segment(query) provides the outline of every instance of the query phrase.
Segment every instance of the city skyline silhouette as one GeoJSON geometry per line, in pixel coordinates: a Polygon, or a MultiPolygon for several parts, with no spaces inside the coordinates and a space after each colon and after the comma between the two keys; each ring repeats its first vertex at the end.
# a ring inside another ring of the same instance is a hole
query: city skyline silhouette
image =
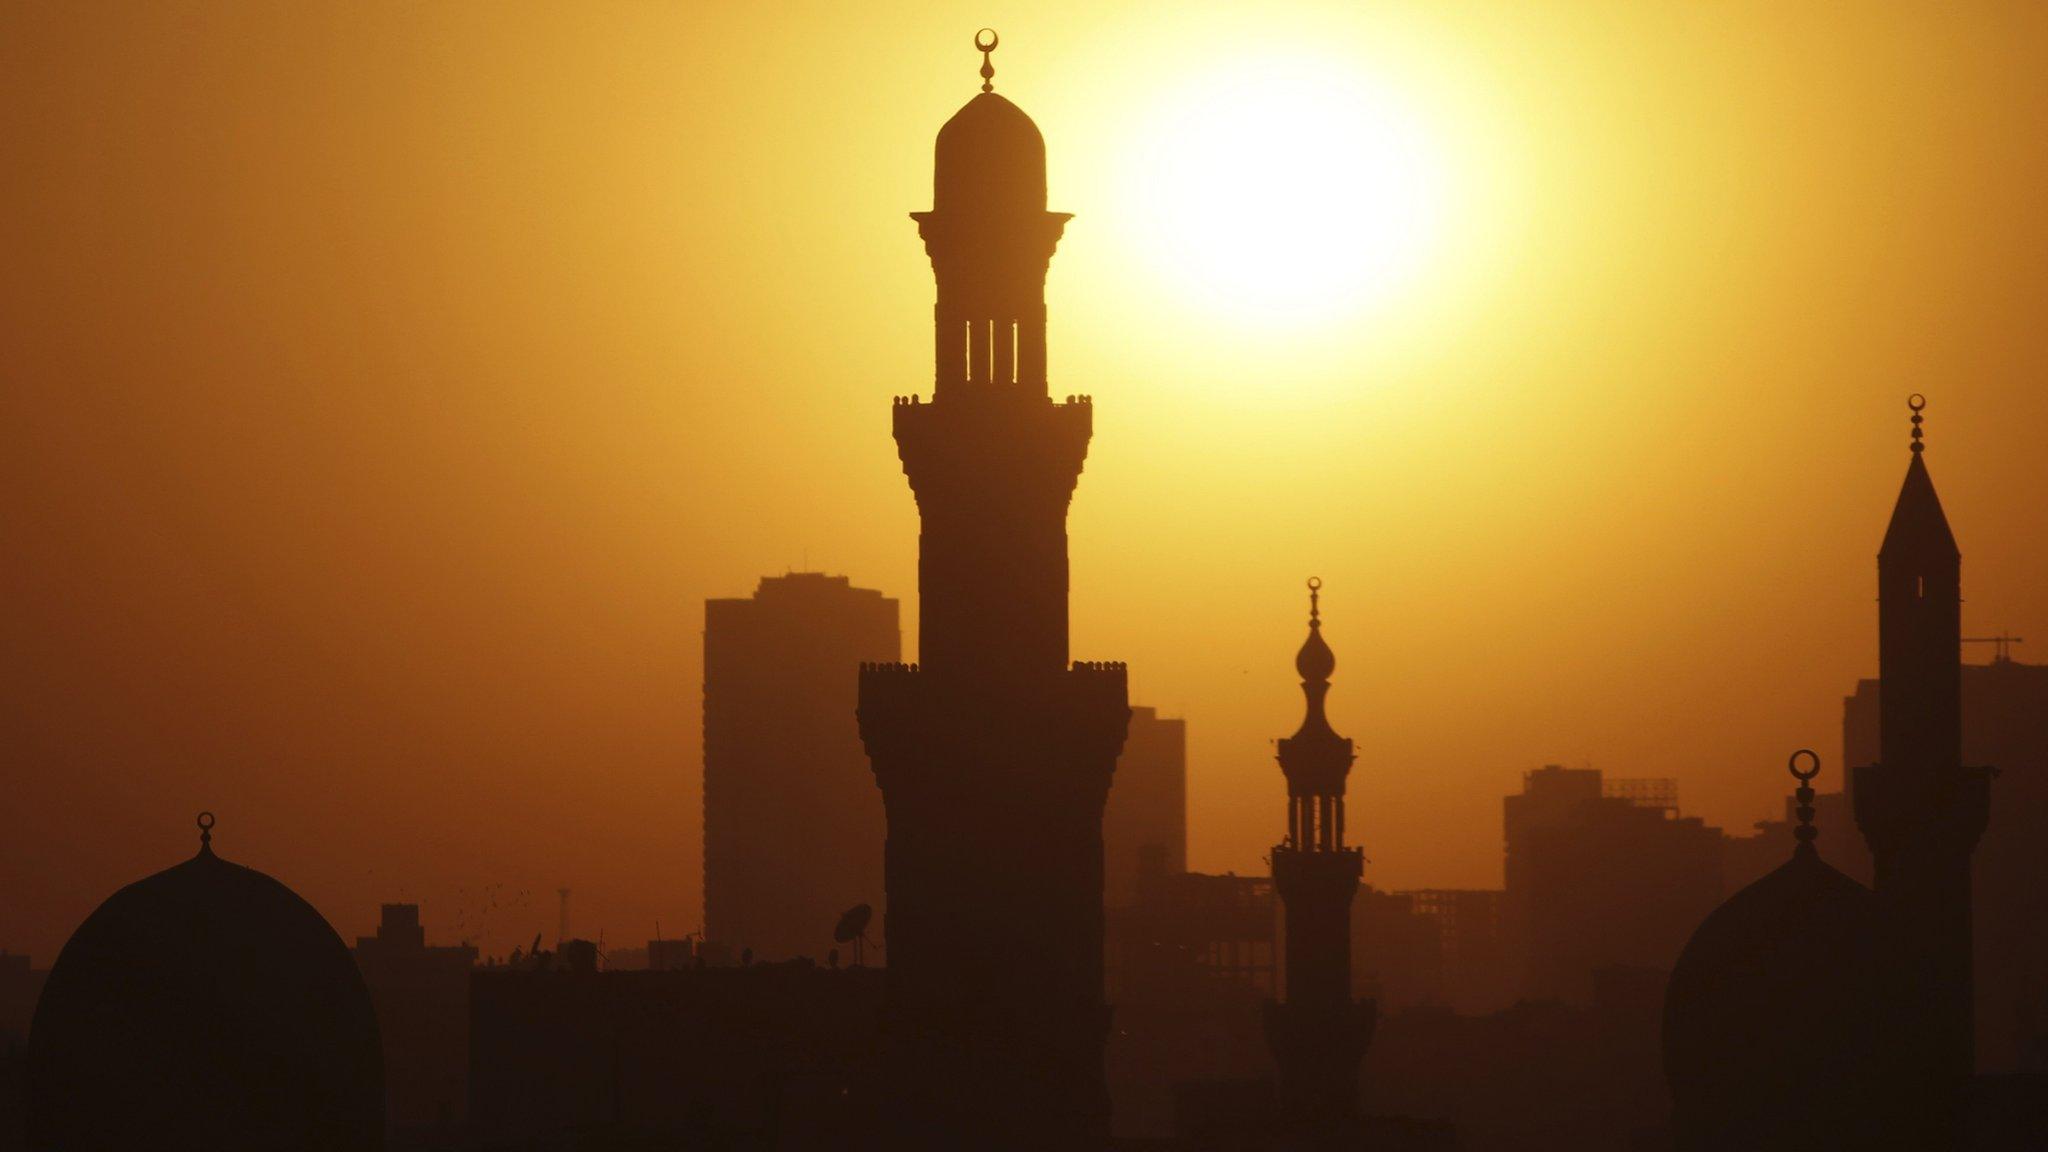
{"type": "MultiPolygon", "coordinates": [[[[747,595],[762,575],[821,569],[914,605],[913,517],[867,401],[911,390],[924,364],[923,256],[899,234],[928,177],[929,126],[958,106],[958,26],[905,10],[863,32],[727,14],[693,34],[651,14],[552,24],[508,17],[487,36],[458,14],[366,14],[337,37],[221,7],[203,21],[13,10],[7,42],[50,66],[13,73],[26,101],[7,131],[30,179],[12,189],[5,523],[24,563],[9,566],[8,711],[24,804],[43,815],[13,840],[6,869],[30,879],[0,916],[6,946],[48,956],[100,895],[178,847],[163,813],[224,810],[350,935],[372,931],[377,902],[414,898],[502,952],[552,920],[551,900],[493,919],[479,889],[577,890],[585,921],[639,934],[700,924],[698,866],[699,600],[747,595]],[[804,109],[882,74],[893,87],[822,122],[804,109]],[[77,842],[97,851],[57,876],[30,865],[77,842]],[[350,843],[310,833],[337,817],[357,830],[350,843]]],[[[1367,756],[1413,769],[1371,776],[1359,818],[1400,886],[1499,884],[1492,801],[1544,762],[1683,780],[1685,807],[1728,829],[1774,815],[1782,798],[1745,766],[1821,740],[1852,682],[1876,674],[1860,585],[1895,404],[1925,390],[1960,453],[1944,476],[1980,557],[1965,632],[2041,636],[2044,559],[2030,532],[2044,468],[2027,437],[2044,419],[2029,319],[2028,111],[2048,100],[2004,53],[2038,18],[1945,24],[1955,52],[1923,53],[1928,21],[1901,14],[1844,39],[1832,22],[1794,10],[1760,22],[1634,13],[1572,55],[1577,26],[1554,11],[1393,18],[1302,7],[1241,20],[1208,11],[1126,25],[1057,12],[1009,29],[1007,91],[1063,143],[1048,173],[1056,202],[1081,213],[1063,244],[1051,344],[1075,391],[1121,400],[1076,510],[1075,637],[1134,666],[1133,697],[1189,720],[1190,863],[1208,871],[1259,869],[1269,719],[1288,699],[1253,656],[1293,616],[1272,592],[1313,572],[1392,611],[1340,613],[1331,641],[1363,654],[1340,727],[1389,714],[1367,756]],[[1293,60],[1388,87],[1467,171],[1457,187],[1514,194],[1459,207],[1494,255],[1444,252],[1459,279],[1308,328],[1240,326],[1192,308],[1137,236],[1145,141],[1191,90],[1238,92],[1235,60],[1293,60]],[[1759,60],[1746,33],[1786,48],[1759,60]]]]}
{"type": "Polygon", "coordinates": [[[9,783],[27,814],[0,861],[0,1115],[25,1100],[37,1148],[68,1139],[37,1102],[92,1095],[46,1054],[104,1044],[89,1010],[142,1020],[171,988],[181,929],[115,958],[99,921],[175,925],[170,893],[281,936],[281,975],[332,965],[338,936],[363,970],[326,978],[357,1021],[374,1002],[390,1099],[304,1097],[403,1148],[576,1139],[1016,1147],[1526,1147],[1543,1130],[1595,1147],[1740,1147],[1758,1137],[1706,1099],[1761,1099],[1789,1143],[1869,1123],[1902,1147],[2018,1147],[2048,1054],[2048,955],[2028,828],[2048,817],[2048,680],[2029,660],[2048,560],[2031,525],[2048,490],[2040,352],[2023,338],[2032,219],[1982,159],[2048,104],[1985,21],[1952,26],[1987,82],[1960,92],[1904,14],[1803,65],[1779,61],[1710,112],[1676,74],[1646,87],[1635,123],[1596,95],[1694,36],[1705,60],[1819,37],[1808,18],[1633,16],[1594,80],[1518,105],[1534,76],[1461,16],[1347,16],[1313,44],[1290,21],[1196,12],[1161,35],[1183,66],[1106,66],[1130,32],[1079,17],[974,34],[980,76],[920,32],[763,56],[789,18],[707,15],[684,50],[673,18],[634,12],[477,26],[456,9],[323,23],[219,4],[109,32],[93,14],[17,13],[23,92],[7,474],[9,783]],[[1714,1082],[1696,1006],[1732,996],[1773,940],[1835,958],[1848,936],[1797,940],[1780,906],[1839,906],[1887,956],[1853,1006],[1909,999],[1827,1100],[1714,1082]],[[226,816],[245,860],[288,885],[269,911],[173,862],[177,813],[226,816]],[[1840,769],[1796,793],[1753,767],[1793,745],[1840,769]],[[1286,675],[1284,594],[1309,571],[1310,637],[1286,675]],[[936,292],[879,239],[910,208],[936,292]],[[1857,69],[1903,54],[1899,96],[1875,99],[1857,69]],[[663,88],[660,60],[750,44],[663,88]],[[889,79],[830,104],[862,59],[889,79]],[[1586,1102],[1602,1074],[1633,1085],[1605,1111],[1586,1102]],[[1887,482],[1910,392],[1910,468],[1887,482]],[[507,80],[550,52],[563,65],[523,90],[507,80]],[[1120,756],[1146,783],[1112,805],[1120,756]],[[503,60],[446,54],[493,40],[503,60]]]}

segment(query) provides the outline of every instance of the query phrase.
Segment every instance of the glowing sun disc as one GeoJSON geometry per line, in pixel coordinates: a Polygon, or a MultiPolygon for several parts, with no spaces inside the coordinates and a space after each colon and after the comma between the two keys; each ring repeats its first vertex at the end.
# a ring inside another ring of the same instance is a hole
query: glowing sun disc
{"type": "Polygon", "coordinates": [[[1439,226],[1442,168],[1419,124],[1339,61],[1269,60],[1203,76],[1162,100],[1129,156],[1138,239],[1176,288],[1218,314],[1270,324],[1312,324],[1359,311],[1411,281],[1426,260],[1439,226]]]}

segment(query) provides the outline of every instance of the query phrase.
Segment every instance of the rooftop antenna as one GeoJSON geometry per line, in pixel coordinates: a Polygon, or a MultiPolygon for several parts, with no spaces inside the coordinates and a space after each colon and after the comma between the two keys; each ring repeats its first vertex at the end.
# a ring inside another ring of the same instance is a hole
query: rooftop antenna
{"type": "Polygon", "coordinates": [[[2011,661],[2010,650],[2011,645],[2025,642],[2023,638],[2014,636],[2002,629],[1997,635],[1986,637],[1963,637],[1960,642],[1965,644],[1980,643],[1989,643],[1995,645],[1993,663],[2007,663],[2011,661]]]}
{"type": "Polygon", "coordinates": [[[557,947],[558,952],[568,938],[570,888],[565,887],[557,889],[560,902],[559,907],[557,947]]]}

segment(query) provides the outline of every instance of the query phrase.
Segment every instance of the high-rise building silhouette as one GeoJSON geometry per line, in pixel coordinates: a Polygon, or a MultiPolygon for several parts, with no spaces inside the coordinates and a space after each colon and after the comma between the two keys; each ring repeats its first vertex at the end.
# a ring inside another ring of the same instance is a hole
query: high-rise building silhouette
{"type": "Polygon", "coordinates": [[[1521,991],[1524,998],[1584,1003],[1591,999],[1595,973],[1606,967],[1630,967],[1668,971],[1691,932],[1722,897],[1720,830],[1678,813],[1675,787],[1667,780],[1609,779],[1599,770],[1547,766],[1524,775],[1523,792],[1504,798],[1505,894],[1506,927],[1523,963],[1521,991]]]}
{"type": "Polygon", "coordinates": [[[1436,941],[1437,984],[1441,1004],[1463,1014],[1478,1014],[1501,1009],[1514,1001],[1520,974],[1514,970],[1503,934],[1504,891],[1496,889],[1421,889],[1396,894],[1409,898],[1416,913],[1431,924],[1436,941]]]}
{"type": "Polygon", "coordinates": [[[706,938],[765,959],[825,954],[837,916],[854,904],[882,902],[882,803],[862,750],[854,717],[860,664],[899,658],[898,602],[837,576],[806,572],[762,579],[752,597],[706,600],[704,635],[704,905],[706,938]]]}
{"type": "Polygon", "coordinates": [[[1376,1002],[1352,999],[1351,907],[1362,877],[1363,850],[1345,844],[1345,783],[1354,759],[1352,740],[1337,735],[1328,722],[1324,705],[1336,659],[1320,633],[1319,581],[1311,578],[1309,632],[1295,659],[1307,707],[1297,732],[1279,741],[1278,759],[1287,783],[1286,838],[1271,851],[1273,881],[1282,901],[1285,926],[1283,998],[1267,1007],[1267,1038],[1279,1073],[1279,1105],[1283,1124],[1311,1129],[1340,1125],[1356,1116],[1359,1102],[1359,1068],[1376,1022],[1376,1002]]]}
{"type": "Polygon", "coordinates": [[[376,935],[358,937],[352,953],[376,1009],[384,1059],[388,1120],[392,1130],[448,1128],[463,1121],[467,1095],[469,979],[479,951],[469,944],[428,946],[417,903],[382,904],[376,935]]]}
{"type": "Polygon", "coordinates": [[[1105,899],[1110,908],[1130,904],[1137,898],[1141,872],[1148,866],[1173,874],[1186,872],[1186,721],[1159,716],[1155,708],[1133,706],[1124,749],[1118,761],[1103,820],[1105,863],[1105,899]]]}
{"type": "Polygon", "coordinates": [[[992,90],[994,34],[982,39],[984,88],[944,125],[936,139],[933,210],[914,214],[937,280],[933,398],[899,397],[893,411],[894,439],[919,510],[920,664],[867,666],[860,677],[859,726],[886,804],[888,1121],[902,1141],[937,1147],[1088,1148],[1107,1142],[1109,1109],[1102,1061],[1109,1016],[1104,1000],[1103,807],[1128,721],[1125,668],[1119,664],[1069,664],[1066,513],[1091,438],[1091,403],[1084,397],[1057,404],[1047,395],[1044,275],[1068,215],[1046,211],[1045,143],[1030,117],[992,90]]]}
{"type": "Polygon", "coordinates": [[[1142,1001],[1190,1003],[1208,994],[1199,990],[1226,982],[1254,991],[1261,1002],[1277,991],[1278,921],[1276,900],[1270,876],[1172,872],[1148,865],[1141,873],[1137,900],[1109,910],[1111,993],[1121,1021],[1125,1005],[1142,1001]]]}
{"type": "Polygon", "coordinates": [[[1276,899],[1269,876],[1214,875],[1164,869],[1162,853],[1148,853],[1135,901],[1108,907],[1108,984],[1115,1024],[1106,1051],[1118,1136],[1162,1136],[1173,1130],[1175,1085],[1188,1081],[1265,1079],[1270,1090],[1270,1066],[1262,1035],[1262,1008],[1277,988],[1278,923],[1276,899]]]}
{"type": "Polygon", "coordinates": [[[1443,1004],[1442,944],[1438,922],[1418,910],[1415,896],[1362,883],[1349,908],[1352,971],[1351,986],[1356,995],[1369,996],[1382,1014],[1418,1005],[1443,1004]]]}
{"type": "Polygon", "coordinates": [[[1875,888],[1895,928],[1895,948],[1916,996],[1900,1007],[1914,1033],[1911,1049],[1923,1062],[1921,1079],[1932,1091],[1923,1146],[1936,1147],[1955,1138],[1966,1085],[1974,1067],[1971,860],[1988,818],[1991,769],[1966,766],[1962,754],[1960,553],[1923,459],[1921,396],[1912,397],[1912,442],[1907,472],[1879,553],[1879,762],[1854,767],[1854,814],[1874,857],[1875,888]]]}

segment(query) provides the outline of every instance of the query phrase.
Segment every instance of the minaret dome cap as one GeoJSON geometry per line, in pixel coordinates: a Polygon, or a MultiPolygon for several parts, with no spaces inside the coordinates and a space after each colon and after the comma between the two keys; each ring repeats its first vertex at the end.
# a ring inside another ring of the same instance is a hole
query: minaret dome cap
{"type": "MultiPolygon", "coordinates": [[[[1046,208],[1046,150],[1043,136],[1031,118],[1006,98],[991,91],[992,68],[984,63],[984,91],[969,101],[939,130],[935,147],[934,182],[934,212],[979,215],[1042,213],[1046,208]]],[[[994,49],[995,37],[985,29],[975,46],[986,55],[994,49]]]]}

